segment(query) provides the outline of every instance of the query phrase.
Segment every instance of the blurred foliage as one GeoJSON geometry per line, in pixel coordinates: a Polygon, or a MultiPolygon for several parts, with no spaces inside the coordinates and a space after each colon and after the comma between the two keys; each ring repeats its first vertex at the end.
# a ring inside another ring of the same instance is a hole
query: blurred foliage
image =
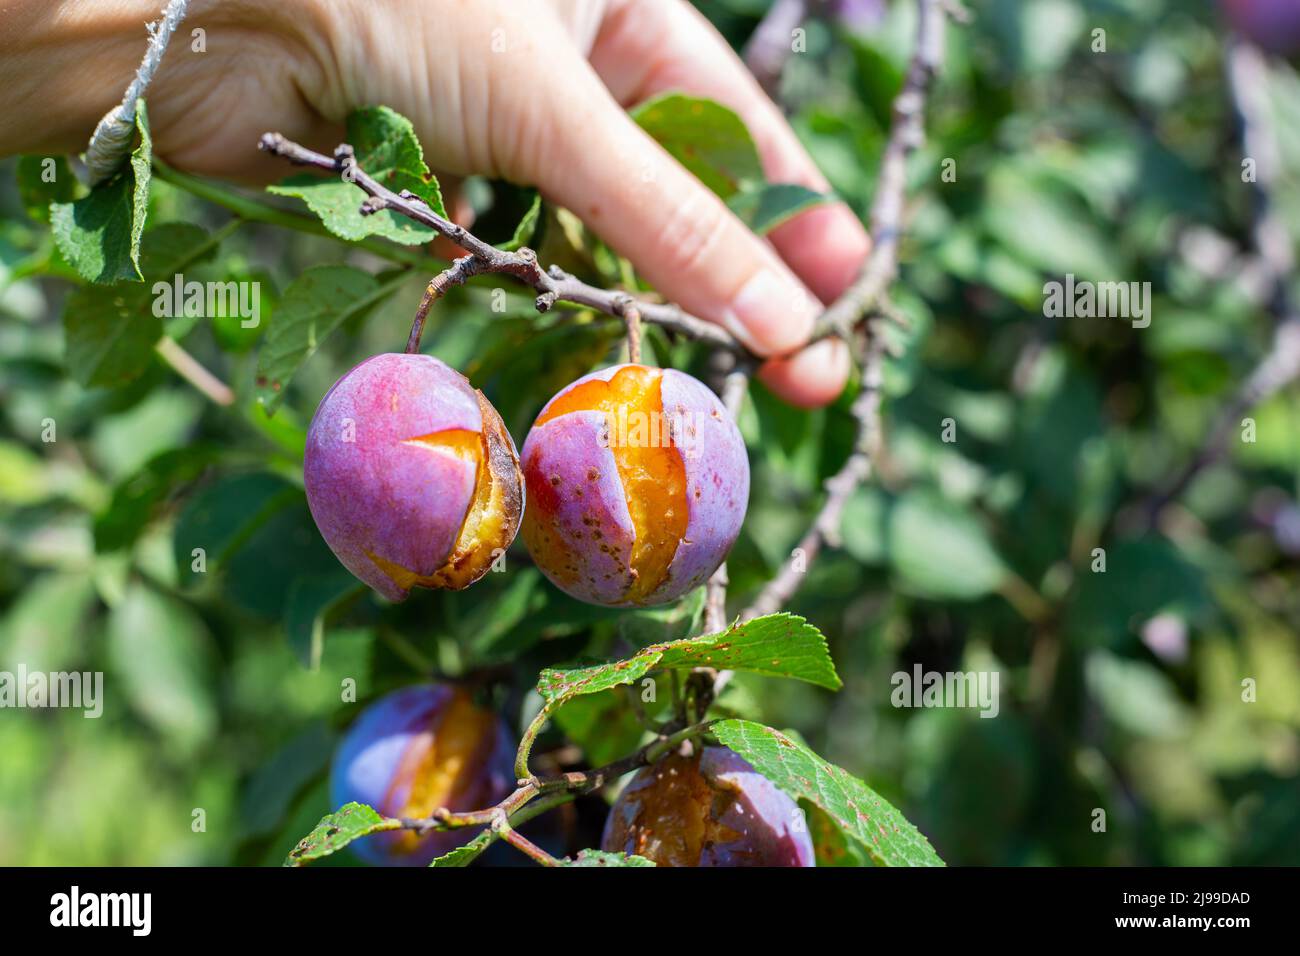
{"type": "MultiPolygon", "coordinates": [[[[986,0],[966,27],[949,30],[948,62],[931,98],[930,139],[911,167],[914,197],[897,306],[912,320],[887,371],[886,452],[877,477],[845,510],[842,547],[820,557],[792,607],[827,634],[844,691],[737,674],[720,702],[725,712],[792,728],[820,754],[860,776],[917,824],[947,861],[958,864],[1300,864],[1300,405],[1293,389],[1256,410],[1257,438],[1202,474],[1156,530],[1144,531],[1133,507],[1185,460],[1268,342],[1271,319],[1235,275],[1208,276],[1193,241],[1248,247],[1251,200],[1223,76],[1224,28],[1202,0],[986,0]],[[1142,330],[1116,319],[1044,319],[1042,283],[1068,272],[1082,279],[1152,283],[1152,325],[1142,330]],[[928,670],[998,669],[1002,676],[1001,713],[891,707],[890,675],[918,664],[928,670]],[[1106,810],[1106,833],[1093,832],[1094,809],[1106,810]],[[1106,53],[1092,52],[1095,29],[1105,30],[1106,53]]],[[[257,278],[264,294],[262,327],[168,318],[163,328],[236,391],[235,406],[217,408],[156,359],[122,377],[114,352],[91,353],[63,328],[148,331],[153,320],[127,292],[116,314],[89,311],[26,183],[7,163],[0,201],[0,668],[104,670],[107,691],[101,719],[72,710],[0,711],[0,863],[274,863],[329,810],[323,779],[334,742],[359,705],[339,702],[344,681],[354,681],[360,703],[414,679],[421,669],[477,678],[512,722],[537,709],[529,693],[539,669],[582,657],[628,656],[644,644],[691,634],[700,606],[627,613],[580,605],[546,584],[517,544],[503,573],[458,594],[422,592],[394,607],[357,587],[324,546],[305,507],[300,466],[306,421],[331,382],[367,354],[400,349],[428,269],[400,273],[370,252],[260,224],[229,227],[227,213],[155,178],[140,270],[165,277],[182,256],[187,279],[257,278]],[[300,366],[294,358],[268,417],[259,354],[311,306],[300,277],[311,267],[368,272],[353,308],[300,366]]],[[[795,126],[839,194],[864,216],[912,34],[912,5],[895,2],[879,23],[809,26],[807,54],[791,59],[782,87],[795,126]]],[[[438,303],[423,344],[487,392],[518,441],[550,393],[619,353],[618,324],[579,311],[538,316],[518,290],[494,313],[491,288],[477,283],[438,303]]],[[[748,522],[729,563],[735,612],[787,557],[852,443],[851,393],[821,412],[787,408],[756,386],[740,417],[754,471],[748,522]]],[[[638,739],[630,704],[613,692],[567,705],[536,751],[586,739],[587,760],[607,760],[638,739]]],[[[561,211],[546,208],[529,230],[543,257],[608,285],[622,281],[618,260],[561,211]]],[[[1300,235],[1300,78],[1279,60],[1270,67],[1285,170],[1277,201],[1293,236],[1300,235]]],[[[603,807],[589,797],[534,834],[555,853],[593,845],[603,807]]],[[[509,186],[472,181],[469,194],[505,243],[535,198],[509,186]]],[[[739,49],[767,5],[759,0],[703,0],[698,4],[739,49]]],[[[707,354],[648,329],[647,350],[707,379],[707,354]]]]}

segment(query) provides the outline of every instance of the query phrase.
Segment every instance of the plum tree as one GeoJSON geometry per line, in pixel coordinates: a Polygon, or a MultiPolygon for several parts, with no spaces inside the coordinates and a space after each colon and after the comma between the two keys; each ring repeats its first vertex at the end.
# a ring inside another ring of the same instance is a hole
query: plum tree
{"type": "Polygon", "coordinates": [[[461,589],[479,579],[517,534],[523,508],[523,483],[515,447],[494,407],[460,374],[432,356],[417,354],[381,354],[362,362],[338,380],[321,401],[308,432],[303,476],[311,513],[330,549],[353,574],[391,600],[403,601],[413,587],[461,589]]]}
{"type": "MultiPolygon", "coordinates": [[[[331,801],[336,808],[352,801],[368,804],[380,812],[393,817],[427,817],[434,809],[473,810],[494,804],[508,793],[513,783],[512,762],[514,747],[505,723],[493,713],[475,705],[467,690],[444,683],[407,686],[371,704],[352,726],[336,753],[331,770],[331,801]]],[[[375,864],[420,866],[466,842],[478,831],[465,828],[421,835],[411,830],[381,833],[354,845],[363,859],[375,864]]]]}
{"type": "Polygon", "coordinates": [[[677,753],[639,771],[619,796],[609,813],[602,840],[603,850],[644,856],[661,866],[815,866],[812,842],[797,804],[735,752],[725,747],[708,745],[690,756],[677,753]]]}
{"type": "Polygon", "coordinates": [[[606,368],[576,380],[546,403],[522,447],[528,502],[523,521],[523,536],[537,565],[560,588],[583,601],[610,606],[646,606],[670,602],[704,583],[723,561],[739,533],[748,502],[749,470],[744,443],[734,422],[720,400],[699,381],[681,371],[628,364],[606,368]]]}

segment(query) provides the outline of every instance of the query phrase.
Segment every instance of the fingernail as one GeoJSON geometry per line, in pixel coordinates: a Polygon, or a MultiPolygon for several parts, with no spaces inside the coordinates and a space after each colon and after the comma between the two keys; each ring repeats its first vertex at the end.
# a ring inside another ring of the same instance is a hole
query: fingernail
{"type": "Polygon", "coordinates": [[[811,294],[792,279],[769,268],[764,268],[751,277],[742,287],[723,314],[723,325],[751,351],[763,356],[782,355],[794,350],[806,341],[811,332],[814,312],[811,294]]]}

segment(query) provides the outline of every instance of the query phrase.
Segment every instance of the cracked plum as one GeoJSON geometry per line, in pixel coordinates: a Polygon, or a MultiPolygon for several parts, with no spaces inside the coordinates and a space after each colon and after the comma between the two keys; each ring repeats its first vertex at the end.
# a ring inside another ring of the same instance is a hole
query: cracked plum
{"type": "Polygon", "coordinates": [[[815,866],[813,846],[801,813],[794,801],[731,749],[712,745],[690,755],[675,753],[637,773],[612,806],[602,837],[602,850],[641,855],[661,866],[718,867],[766,866],[805,867],[815,866]]]}
{"type": "Polygon", "coordinates": [[[706,582],[735,543],[746,513],[750,478],[746,449],[735,423],[717,396],[699,381],[681,371],[626,364],[607,368],[578,379],[555,395],[542,410],[524,442],[522,458],[528,502],[521,532],[537,566],[562,590],[588,603],[622,607],[652,606],[671,602],[706,582]]]}
{"type": "Polygon", "coordinates": [[[310,511],[327,544],[348,570],[391,601],[403,601],[414,587],[461,589],[479,579],[516,536],[523,511],[523,480],[515,447],[496,410],[461,374],[428,355],[382,354],[361,363],[341,378],[322,399],[308,432],[303,473],[310,511]]]}
{"type": "MultiPolygon", "coordinates": [[[[514,746],[505,723],[495,714],[475,704],[466,689],[446,684],[423,684],[400,689],[371,704],[354,723],[340,745],[331,767],[330,794],[334,809],[352,801],[370,805],[386,817],[423,818],[442,807],[455,811],[479,810],[499,802],[512,790],[514,746]]],[[[412,831],[390,831],[373,835],[352,844],[358,855],[371,864],[421,866],[469,841],[479,831],[475,827],[417,835],[412,831]]]]}

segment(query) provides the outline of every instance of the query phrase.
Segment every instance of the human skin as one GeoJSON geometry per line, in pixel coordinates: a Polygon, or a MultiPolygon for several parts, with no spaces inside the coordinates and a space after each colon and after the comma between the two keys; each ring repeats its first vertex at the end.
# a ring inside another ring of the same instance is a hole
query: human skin
{"type": "MultiPolygon", "coordinates": [[[[475,705],[467,691],[447,684],[421,684],[400,689],[369,705],[349,729],[332,762],[330,779],[331,801],[334,810],[352,801],[371,806],[384,816],[422,819],[440,807],[455,811],[477,810],[494,805],[511,792],[514,748],[504,722],[491,712],[475,705]]],[[[351,845],[362,858],[374,864],[421,866],[469,841],[478,830],[468,828],[417,835],[412,831],[392,831],[373,835],[351,845]]]]}
{"type": "Polygon", "coordinates": [[[404,601],[412,587],[462,589],[480,578],[516,537],[523,510],[523,482],[515,447],[494,407],[461,374],[430,355],[390,354],[374,355],[345,374],[322,399],[308,430],[304,461],[304,479],[310,512],[328,545],[350,572],[391,600],[404,601]]]}
{"type": "MultiPolygon", "coordinates": [[[[737,110],[756,139],[768,179],[826,190],[827,184],[776,108],[705,18],[681,0],[194,0],[147,94],[155,150],[167,163],[192,172],[249,182],[282,178],[284,170],[254,148],[260,135],[270,129],[327,152],[342,139],[342,120],[355,108],[383,103],[410,117],[432,163],[443,176],[489,175],[538,186],[547,198],[572,210],[634,265],[663,295],[692,313],[724,325],[766,361],[759,374],[777,393],[794,403],[813,407],[835,399],[847,379],[850,361],[844,343],[831,338],[804,348],[820,306],[845,290],[868,252],[869,237],[843,203],[807,210],[760,240],[629,118],[624,108],[671,89],[713,98],[737,110]],[[191,30],[205,30],[206,53],[192,51],[191,30]]],[[[9,0],[0,34],[0,154],[82,151],[99,118],[119,101],[144,52],[144,22],[157,19],[164,0],[9,0]]]]}
{"type": "Polygon", "coordinates": [[[695,755],[674,754],[638,772],[612,805],[602,839],[602,850],[643,856],[662,866],[738,867],[743,866],[815,866],[815,856],[810,836],[794,801],[732,750],[711,745],[695,755]]]}
{"type": "Polygon", "coordinates": [[[705,385],[681,371],[619,364],[584,376],[560,391],[541,411],[523,446],[521,459],[528,496],[522,534],[538,567],[560,588],[583,601],[610,606],[649,606],[667,603],[704,584],[725,558],[740,531],[747,507],[750,475],[744,440],[722,403],[705,385]]]}

